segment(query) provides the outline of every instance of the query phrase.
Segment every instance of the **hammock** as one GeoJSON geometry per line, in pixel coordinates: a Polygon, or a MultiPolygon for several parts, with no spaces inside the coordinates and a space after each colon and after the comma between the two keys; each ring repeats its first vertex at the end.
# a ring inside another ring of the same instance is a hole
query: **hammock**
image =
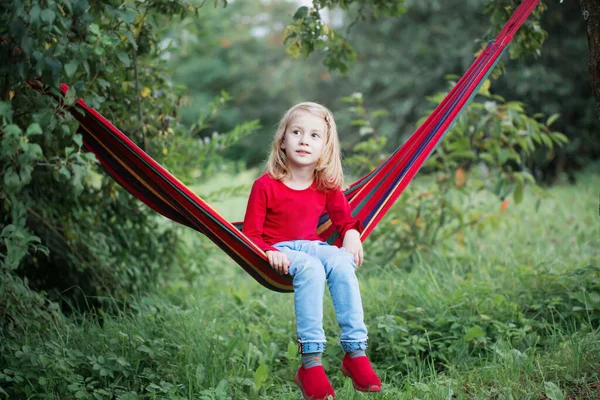
{"type": "MultiPolygon", "coordinates": [[[[241,232],[241,225],[228,222],[218,212],[179,181],[95,110],[89,107],[80,99],[70,110],[80,125],[78,132],[82,134],[84,147],[95,154],[100,163],[109,175],[127,190],[155,211],[174,221],[196,230],[207,236],[257,281],[268,289],[280,292],[293,292],[292,277],[280,275],[270,267],[265,253],[241,232]]],[[[441,103],[404,144],[372,171],[356,182],[345,191],[353,216],[362,221],[364,228],[360,239],[365,240],[402,192],[427,158],[447,132],[459,114],[473,97],[501,57],[512,37],[536,6],[539,0],[524,0],[495,39],[491,41],[441,103]]],[[[324,240],[339,247],[341,240],[326,213],[320,217],[317,233],[324,240]]],[[[61,90],[64,97],[68,87],[62,84],[61,90]]]]}

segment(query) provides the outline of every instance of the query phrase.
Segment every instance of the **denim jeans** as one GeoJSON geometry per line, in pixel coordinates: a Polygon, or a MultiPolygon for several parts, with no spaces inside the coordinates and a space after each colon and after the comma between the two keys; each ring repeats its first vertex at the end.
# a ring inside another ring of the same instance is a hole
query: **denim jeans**
{"type": "Polygon", "coordinates": [[[341,329],[340,343],[345,352],[367,349],[367,330],[363,320],[363,311],[358,282],[355,272],[354,256],[347,251],[320,241],[296,240],[277,243],[274,247],[286,254],[290,262],[289,272],[293,279],[296,325],[300,353],[322,352],[325,348],[326,339],[322,325],[324,289],[326,279],[331,294],[338,323],[341,329]]]}

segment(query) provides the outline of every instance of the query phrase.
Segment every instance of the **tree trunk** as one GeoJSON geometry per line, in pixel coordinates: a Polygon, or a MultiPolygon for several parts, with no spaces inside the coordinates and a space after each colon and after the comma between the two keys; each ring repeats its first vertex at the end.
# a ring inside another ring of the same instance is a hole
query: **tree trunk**
{"type": "Polygon", "coordinates": [[[596,99],[596,107],[599,120],[600,118],[600,0],[580,0],[580,4],[583,17],[586,23],[586,27],[590,56],[588,64],[593,93],[596,99]]]}

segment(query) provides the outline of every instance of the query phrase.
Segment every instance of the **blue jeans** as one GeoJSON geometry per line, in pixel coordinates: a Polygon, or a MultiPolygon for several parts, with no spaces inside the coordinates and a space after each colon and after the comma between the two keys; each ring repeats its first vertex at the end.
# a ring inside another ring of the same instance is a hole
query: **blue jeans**
{"type": "Polygon", "coordinates": [[[277,243],[274,247],[286,254],[291,264],[288,270],[293,277],[294,297],[297,333],[300,353],[322,352],[325,348],[326,339],[322,325],[324,289],[326,279],[331,294],[338,323],[341,329],[340,343],[345,352],[367,349],[367,330],[363,320],[363,311],[358,282],[355,272],[354,256],[349,252],[321,241],[296,240],[277,243]]]}

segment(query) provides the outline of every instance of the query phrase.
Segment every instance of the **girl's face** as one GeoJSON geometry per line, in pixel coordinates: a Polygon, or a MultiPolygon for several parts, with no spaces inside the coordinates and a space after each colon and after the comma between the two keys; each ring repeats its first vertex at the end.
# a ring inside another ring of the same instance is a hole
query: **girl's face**
{"type": "Polygon", "coordinates": [[[322,154],[326,141],[327,127],[324,118],[316,116],[304,110],[298,110],[288,125],[281,144],[281,148],[285,149],[289,167],[309,167],[316,168],[322,154]]]}

